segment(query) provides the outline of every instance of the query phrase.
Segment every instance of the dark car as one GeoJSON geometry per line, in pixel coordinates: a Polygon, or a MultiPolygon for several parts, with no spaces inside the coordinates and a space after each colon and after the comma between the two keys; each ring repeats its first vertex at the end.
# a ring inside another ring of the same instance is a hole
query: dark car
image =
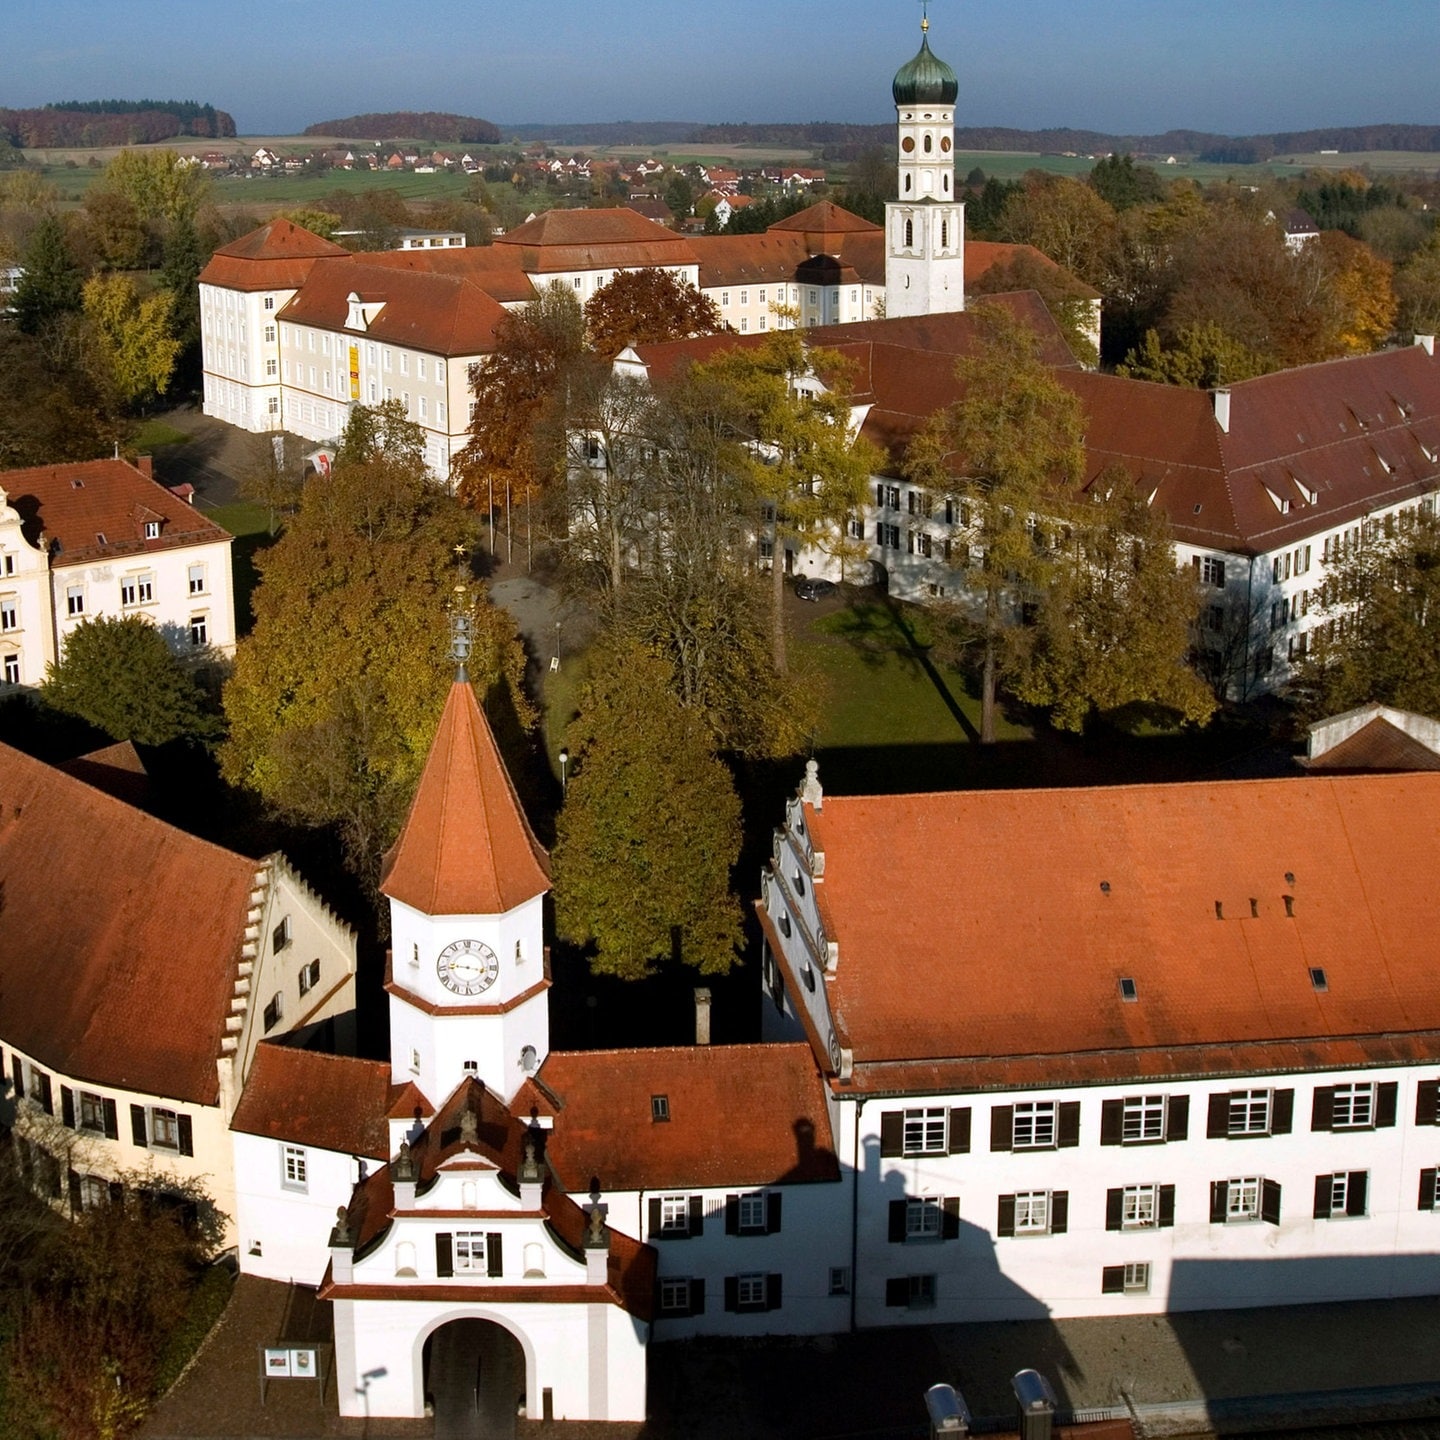
{"type": "Polygon", "coordinates": [[[800,577],[795,583],[794,592],[797,599],[805,601],[819,601],[836,594],[837,588],[835,583],[825,579],[808,577],[800,577]]]}

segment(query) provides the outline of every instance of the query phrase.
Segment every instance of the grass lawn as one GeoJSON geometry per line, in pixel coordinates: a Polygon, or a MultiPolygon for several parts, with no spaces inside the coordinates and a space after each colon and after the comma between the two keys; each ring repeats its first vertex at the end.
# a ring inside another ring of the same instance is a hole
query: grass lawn
{"type": "Polygon", "coordinates": [[[152,418],[143,422],[137,430],[133,445],[135,452],[142,455],[151,454],[157,449],[165,446],[186,443],[193,437],[160,419],[152,418]]]}
{"type": "Polygon", "coordinates": [[[272,543],[269,512],[266,507],[247,501],[237,501],[230,504],[206,509],[208,516],[237,538],[232,548],[232,565],[234,580],[237,633],[242,636],[248,633],[253,623],[251,596],[259,578],[253,561],[255,554],[272,543]]]}

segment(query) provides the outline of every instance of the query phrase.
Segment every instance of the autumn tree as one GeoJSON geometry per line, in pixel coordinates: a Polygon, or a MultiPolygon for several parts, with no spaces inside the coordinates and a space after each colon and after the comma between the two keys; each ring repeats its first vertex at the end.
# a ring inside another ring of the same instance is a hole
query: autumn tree
{"type": "Polygon", "coordinates": [[[186,217],[193,221],[210,196],[212,181],[202,165],[181,163],[181,158],[174,150],[127,147],[119,152],[109,163],[93,188],[119,195],[127,201],[143,223],[155,226],[158,233],[186,217]]]}
{"type": "Polygon", "coordinates": [[[128,276],[111,274],[92,276],[83,287],[82,306],[97,362],[103,367],[103,374],[125,406],[136,408],[167,392],[182,343],[172,333],[173,294],[162,289],[142,298],[128,276]]]}
{"type": "Polygon", "coordinates": [[[1115,212],[1093,188],[1072,178],[1033,171],[1026,175],[1022,188],[1008,195],[997,225],[1001,240],[1031,245],[1084,282],[1105,292],[1112,269],[1117,226],[1115,212]]]}
{"type": "Polygon", "coordinates": [[[1165,343],[1156,329],[1147,330],[1143,339],[1117,367],[1117,374],[1143,380],[1206,389],[1228,385],[1266,373],[1273,367],[1269,359],[1248,349],[1213,322],[1199,322],[1181,327],[1170,343],[1165,343]]]}
{"type": "Polygon", "coordinates": [[[1391,336],[1399,307],[1393,288],[1393,267],[1374,253],[1369,246],[1339,230],[1322,232],[1316,244],[1325,271],[1327,288],[1335,306],[1338,320],[1334,343],[1339,353],[1356,354],[1368,353],[1381,347],[1391,336]]]}
{"type": "Polygon", "coordinates": [[[1440,230],[1436,230],[1425,244],[1415,251],[1408,261],[1397,270],[1394,283],[1399,306],[1398,325],[1402,333],[1408,335],[1440,333],[1440,230]]]}
{"type": "Polygon", "coordinates": [[[140,616],[104,617],[85,621],[67,637],[63,659],[51,666],[41,690],[42,698],[57,711],[79,717],[117,740],[130,740],[146,745],[161,745],[178,738],[211,739],[218,733],[218,717],[191,669],[177,657],[158,628],[140,616]]]}
{"type": "Polygon", "coordinates": [[[569,940],[592,947],[594,972],[639,980],[672,955],[704,974],[723,974],[736,962],[741,939],[740,908],[730,889],[730,873],[741,848],[740,806],[728,771],[715,756],[712,738],[702,719],[677,701],[667,663],[642,646],[629,643],[601,657],[580,698],[580,714],[566,735],[574,765],[552,855],[557,930],[569,940]]]}
{"type": "Polygon", "coordinates": [[[1066,271],[1036,253],[1020,250],[1011,257],[992,266],[966,286],[972,297],[1031,289],[1039,294],[1064,337],[1071,352],[1083,365],[1093,368],[1099,363],[1099,353],[1093,335],[1096,325],[1096,293],[1066,271]]]}
{"type": "Polygon", "coordinates": [[[715,302],[673,271],[651,267],[622,271],[595,292],[584,308],[584,319],[590,347],[602,356],[610,356],[631,345],[662,342],[716,333],[725,328],[715,302]]]}
{"type": "Polygon", "coordinates": [[[1050,542],[1084,466],[1083,419],[1078,399],[1055,378],[1040,358],[1040,340],[1023,322],[994,304],[975,311],[981,341],[976,352],[956,363],[956,375],[964,390],[961,400],[934,414],[910,445],[906,466],[909,477],[933,492],[958,496],[971,560],[965,567],[967,583],[978,599],[977,641],[981,654],[981,742],[994,742],[996,697],[1010,633],[1022,622],[1025,607],[1046,591],[1056,570],[1050,542]]]}
{"type": "MultiPolygon", "coordinates": [[[[474,520],[426,471],[419,427],[377,441],[376,432],[396,431],[407,422],[358,407],[330,475],[308,480],[297,513],[278,542],[256,558],[261,580],[253,596],[256,626],[237,648],[234,671],[222,697],[230,733],[219,754],[224,778],[259,793],[278,814],[302,823],[335,826],[353,871],[374,885],[380,854],[395,835],[426,757],[451,675],[446,609],[457,583],[457,550],[474,543],[474,520]]],[[[471,677],[482,695],[493,689],[527,725],[532,715],[522,689],[524,657],[508,617],[482,600],[476,603],[471,677]]]]}
{"type": "Polygon", "coordinates": [[[1178,570],[1166,516],[1136,491],[1131,476],[1119,469],[1105,472],[1091,485],[1091,501],[1068,508],[1067,523],[1055,540],[1056,556],[1050,582],[1040,595],[1034,626],[1022,629],[1022,659],[1011,685],[1020,700],[1048,709],[1050,721],[1060,729],[1080,731],[1091,714],[1111,712],[1136,702],[1161,706],[1190,721],[1204,723],[1215,710],[1215,698],[1186,659],[1200,602],[1193,575],[1178,570]]]}

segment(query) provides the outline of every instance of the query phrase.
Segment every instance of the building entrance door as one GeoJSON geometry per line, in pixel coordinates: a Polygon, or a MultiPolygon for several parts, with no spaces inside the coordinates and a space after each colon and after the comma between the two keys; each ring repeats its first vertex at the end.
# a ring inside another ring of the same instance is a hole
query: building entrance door
{"type": "Polygon", "coordinates": [[[459,1319],[443,1325],[427,1339],[424,1349],[425,1392],[433,1407],[437,1440],[514,1440],[518,1408],[525,1394],[525,1359],[519,1342],[502,1326],[484,1319],[459,1319]]]}

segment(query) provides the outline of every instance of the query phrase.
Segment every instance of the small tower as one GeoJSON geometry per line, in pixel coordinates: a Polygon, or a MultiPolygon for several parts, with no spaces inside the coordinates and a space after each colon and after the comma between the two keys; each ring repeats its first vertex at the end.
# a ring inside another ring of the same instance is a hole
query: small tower
{"type": "Polygon", "coordinates": [[[922,42],[919,52],[897,72],[891,87],[897,110],[897,199],[886,206],[886,316],[897,317],[964,310],[964,206],[956,197],[953,154],[954,105],[959,87],[952,67],[935,57],[928,46],[928,19],[922,17],[922,42]]]}

